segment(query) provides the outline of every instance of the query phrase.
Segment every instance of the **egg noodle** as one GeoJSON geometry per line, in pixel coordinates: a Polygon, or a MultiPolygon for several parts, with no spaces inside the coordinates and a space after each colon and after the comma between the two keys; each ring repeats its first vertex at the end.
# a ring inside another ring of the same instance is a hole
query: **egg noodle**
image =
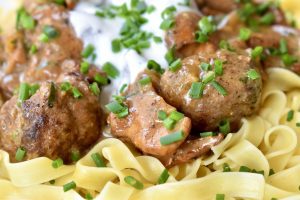
{"type": "Polygon", "coordinates": [[[277,68],[272,68],[267,71],[269,78],[264,86],[259,113],[255,116],[243,119],[241,129],[236,133],[231,133],[218,145],[212,148],[212,155],[200,158],[190,163],[177,166],[169,169],[170,176],[166,184],[157,185],[157,180],[165,168],[158,159],[150,156],[143,156],[117,139],[112,138],[103,140],[94,146],[89,153],[74,165],[62,166],[56,169],[52,167],[52,160],[44,157],[18,163],[10,163],[8,154],[0,149],[0,199],[21,199],[30,200],[41,199],[45,200],[62,199],[83,199],[80,194],[90,193],[95,199],[112,200],[144,200],[169,199],[184,200],[215,199],[216,194],[225,194],[226,199],[259,199],[269,200],[273,198],[288,200],[295,200],[300,199],[300,127],[296,127],[300,120],[300,77],[288,70],[277,68]],[[133,176],[144,184],[144,190],[136,190],[123,181],[125,176],[133,176]],[[97,152],[107,160],[107,168],[97,168],[90,156],[97,152]],[[64,192],[61,186],[73,180],[77,184],[77,189],[64,192]],[[264,172],[264,175],[257,173],[238,172],[241,165],[254,170],[264,172]],[[224,162],[230,166],[232,172],[223,172],[224,162]],[[295,115],[291,120],[287,120],[287,115],[292,109],[295,115]],[[275,171],[273,175],[269,176],[269,171],[275,171]],[[55,180],[54,185],[48,182],[55,180]]]}

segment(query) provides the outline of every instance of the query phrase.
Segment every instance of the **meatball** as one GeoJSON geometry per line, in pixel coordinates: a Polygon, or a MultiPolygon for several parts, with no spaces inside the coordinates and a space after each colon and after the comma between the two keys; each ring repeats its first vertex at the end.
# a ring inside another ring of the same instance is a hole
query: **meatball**
{"type": "Polygon", "coordinates": [[[18,148],[24,148],[26,152],[25,160],[33,159],[38,157],[45,156],[51,159],[62,158],[67,163],[71,162],[71,156],[72,152],[79,152],[82,156],[101,136],[102,119],[103,117],[98,99],[98,97],[91,92],[88,85],[79,74],[74,73],[72,74],[64,75],[61,83],[46,82],[42,83],[39,90],[28,99],[21,103],[16,95],[3,105],[0,111],[0,148],[8,152],[12,161],[16,161],[15,154],[18,148]],[[68,81],[69,88],[62,91],[61,85],[68,81]],[[75,91],[77,96],[71,92],[75,91]]]}
{"type": "MultiPolygon", "coordinates": [[[[220,122],[224,120],[228,120],[230,121],[234,131],[238,126],[242,117],[251,115],[257,111],[262,88],[262,81],[260,77],[254,80],[247,77],[247,73],[251,70],[255,70],[250,57],[247,55],[243,55],[223,50],[217,52],[214,54],[207,54],[203,53],[187,58],[182,61],[182,67],[175,72],[168,70],[163,74],[160,83],[161,93],[160,93],[169,104],[176,107],[186,115],[192,119],[193,124],[193,128],[203,131],[212,131],[217,129],[220,122]],[[201,81],[208,73],[212,74],[212,71],[207,72],[200,68],[201,63],[211,64],[217,59],[223,63],[223,74],[215,77],[215,82],[209,82],[205,85],[202,97],[198,98],[191,98],[189,94],[190,89],[193,83],[201,81]],[[217,81],[226,91],[228,93],[223,95],[213,87],[217,81]]],[[[258,70],[255,71],[259,74],[258,70]]]]}
{"type": "Polygon", "coordinates": [[[165,37],[166,42],[170,48],[174,47],[175,49],[175,53],[177,57],[184,58],[195,54],[202,51],[209,52],[213,52],[216,50],[216,46],[209,42],[205,43],[198,43],[196,40],[195,35],[199,28],[198,23],[200,19],[200,15],[194,12],[180,12],[175,18],[175,23],[174,28],[170,29],[166,34],[166,39],[165,37]]]}

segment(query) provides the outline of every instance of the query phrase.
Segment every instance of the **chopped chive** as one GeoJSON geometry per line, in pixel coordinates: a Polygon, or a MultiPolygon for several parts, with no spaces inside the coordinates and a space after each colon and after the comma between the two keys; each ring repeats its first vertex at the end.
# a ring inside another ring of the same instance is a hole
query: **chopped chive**
{"type": "Polygon", "coordinates": [[[225,194],[216,194],[216,200],[225,200],[225,194]]]}
{"type": "Polygon", "coordinates": [[[55,180],[51,180],[48,182],[52,185],[54,185],[56,181],[55,180]]]}
{"type": "Polygon", "coordinates": [[[142,190],[144,187],[143,183],[134,178],[135,177],[130,176],[126,176],[124,179],[125,182],[129,185],[139,190],[142,190]]]}
{"type": "Polygon", "coordinates": [[[63,164],[63,160],[61,158],[57,158],[59,159],[53,160],[52,165],[52,167],[56,169],[57,168],[61,167],[63,164]]]}
{"type": "Polygon", "coordinates": [[[260,74],[254,69],[250,69],[247,73],[247,77],[252,80],[256,80],[256,79],[260,78],[260,74]]]}
{"type": "Polygon", "coordinates": [[[298,62],[298,58],[292,55],[286,54],[285,54],[281,56],[281,58],[283,62],[285,65],[286,66],[288,67],[292,65],[297,62],[298,62]]]}
{"type": "Polygon", "coordinates": [[[140,85],[144,86],[150,84],[151,82],[151,77],[147,76],[148,77],[145,77],[141,79],[138,81],[140,85]]]}
{"type": "Polygon", "coordinates": [[[107,62],[103,65],[102,69],[109,77],[113,78],[113,79],[118,77],[119,75],[119,71],[112,63],[108,62],[107,62]]]}
{"type": "Polygon", "coordinates": [[[91,157],[97,167],[106,167],[105,163],[102,157],[99,153],[95,153],[91,154],[91,157]]]}
{"type": "Polygon", "coordinates": [[[202,17],[198,23],[199,29],[200,27],[201,32],[207,35],[213,33],[216,29],[215,25],[212,22],[209,17],[202,17]]]}
{"type": "Polygon", "coordinates": [[[73,150],[71,153],[71,159],[73,162],[77,162],[80,158],[80,152],[77,150],[73,150]]]}
{"type": "Polygon", "coordinates": [[[215,79],[215,72],[211,71],[208,72],[208,73],[204,75],[202,82],[205,84],[209,83],[215,79]]]}
{"type": "Polygon", "coordinates": [[[38,40],[45,43],[49,42],[49,38],[46,34],[42,33],[38,38],[38,40]]]}
{"type": "Polygon", "coordinates": [[[153,39],[155,43],[162,43],[162,41],[163,41],[161,37],[155,36],[154,35],[153,39]]]}
{"type": "Polygon", "coordinates": [[[294,116],[294,112],[295,111],[291,110],[287,113],[287,118],[285,119],[289,122],[293,120],[294,116]]]}
{"type": "Polygon", "coordinates": [[[221,60],[217,59],[215,60],[214,61],[214,69],[216,76],[220,76],[223,75],[223,62],[221,60]]]}
{"type": "Polygon", "coordinates": [[[83,95],[79,90],[78,88],[74,87],[72,89],[73,97],[76,99],[78,99],[82,97],[83,95]]]}
{"type": "Polygon", "coordinates": [[[175,25],[175,23],[173,19],[165,19],[165,21],[164,19],[160,25],[160,29],[165,30],[167,30],[171,28],[175,25]]]}
{"type": "Polygon", "coordinates": [[[251,169],[245,166],[240,166],[239,172],[251,172],[251,169]]]}
{"type": "Polygon", "coordinates": [[[247,28],[241,28],[239,34],[239,38],[244,41],[246,41],[250,38],[251,34],[251,30],[247,28]]]}
{"type": "Polygon", "coordinates": [[[208,71],[211,70],[211,65],[207,63],[201,63],[200,65],[202,70],[204,71],[208,71]]]}
{"type": "Polygon", "coordinates": [[[223,166],[223,172],[230,172],[231,170],[231,169],[228,163],[224,163],[223,166]]]}
{"type": "Polygon", "coordinates": [[[19,94],[18,99],[20,103],[21,101],[21,103],[30,98],[30,85],[26,83],[21,83],[19,89],[19,94]]]}
{"type": "Polygon", "coordinates": [[[119,113],[117,113],[117,117],[119,118],[123,118],[127,116],[128,116],[129,112],[129,111],[128,107],[124,107],[123,111],[119,113]]]}
{"type": "Polygon", "coordinates": [[[76,183],[73,181],[72,181],[64,185],[63,186],[63,191],[66,192],[72,189],[75,189],[76,187],[76,183]]]}
{"type": "Polygon", "coordinates": [[[271,200],[278,200],[278,198],[276,198],[272,197],[271,200]]]}
{"type": "Polygon", "coordinates": [[[200,31],[197,31],[195,34],[195,40],[200,43],[204,43],[207,42],[209,38],[208,37],[206,34],[200,31]]]}
{"type": "Polygon", "coordinates": [[[48,105],[51,109],[53,107],[56,99],[56,90],[55,85],[52,81],[50,87],[50,91],[48,99],[48,105]]]}
{"type": "Polygon", "coordinates": [[[211,84],[221,95],[225,96],[229,95],[228,94],[225,88],[216,81],[212,81],[211,84]]]}
{"type": "Polygon", "coordinates": [[[174,72],[180,69],[182,65],[181,59],[176,59],[178,60],[173,61],[170,66],[170,68],[169,66],[170,71],[174,72]]]}
{"type": "Polygon", "coordinates": [[[121,105],[122,103],[126,98],[126,97],[118,95],[112,95],[112,96],[115,100],[116,101],[120,103],[121,105]]]}
{"type": "Polygon", "coordinates": [[[61,83],[60,87],[62,91],[66,91],[65,92],[69,91],[72,87],[70,83],[71,82],[65,82],[61,83]]]}
{"type": "Polygon", "coordinates": [[[91,56],[93,53],[95,49],[95,48],[92,44],[88,44],[85,48],[81,54],[83,58],[87,58],[91,56]]]}
{"type": "Polygon", "coordinates": [[[110,103],[105,106],[108,111],[113,113],[116,114],[117,114],[123,111],[124,110],[124,106],[122,105],[118,102],[112,102],[110,103]]]}
{"type": "Polygon", "coordinates": [[[119,91],[120,93],[124,93],[125,89],[127,88],[128,84],[123,84],[120,89],[119,91]]]}
{"type": "Polygon", "coordinates": [[[107,85],[108,83],[108,78],[99,74],[96,74],[94,77],[94,79],[98,84],[103,85],[107,85]]]}
{"type": "Polygon", "coordinates": [[[172,17],[173,17],[174,12],[177,10],[175,6],[170,6],[166,8],[165,8],[163,12],[162,11],[161,16],[164,20],[165,19],[172,17]]]}
{"type": "Polygon", "coordinates": [[[36,45],[32,44],[34,45],[31,45],[29,52],[30,54],[34,54],[37,53],[38,49],[36,45]]]}
{"type": "Polygon", "coordinates": [[[162,110],[159,110],[158,113],[158,119],[160,120],[164,120],[168,117],[166,112],[162,110]]]}
{"type": "Polygon", "coordinates": [[[189,96],[193,99],[198,99],[202,97],[203,95],[203,93],[205,86],[203,83],[199,82],[195,82],[193,83],[192,84],[192,85],[189,91],[189,96]]]}
{"type": "Polygon", "coordinates": [[[269,176],[271,176],[275,174],[275,171],[271,168],[269,171],[269,176]]]}
{"type": "Polygon", "coordinates": [[[85,199],[88,200],[93,200],[93,196],[89,193],[88,192],[85,196],[85,199]]]}
{"type": "Polygon", "coordinates": [[[121,45],[121,41],[119,39],[115,39],[113,40],[111,46],[112,44],[112,51],[115,53],[117,53],[121,51],[122,46],[121,45]]]}
{"type": "Polygon", "coordinates": [[[92,91],[94,95],[99,96],[101,92],[101,91],[97,83],[95,82],[93,82],[93,83],[89,85],[90,90],[92,91]]]}
{"type": "Polygon", "coordinates": [[[300,122],[297,122],[296,125],[298,127],[300,127],[300,122]]]}
{"type": "Polygon", "coordinates": [[[150,14],[156,10],[156,9],[153,5],[149,5],[151,6],[148,6],[146,11],[149,15],[150,14]]]}
{"type": "Polygon", "coordinates": [[[60,5],[64,5],[65,4],[65,0],[54,0],[55,3],[60,5]]]}
{"type": "Polygon", "coordinates": [[[54,27],[50,25],[45,25],[43,28],[43,32],[48,38],[52,39],[56,38],[59,34],[55,27],[54,27]]]}
{"type": "Polygon", "coordinates": [[[168,118],[167,118],[163,120],[163,123],[165,127],[169,130],[172,130],[174,127],[176,123],[176,121],[172,119],[168,118]]]}
{"type": "Polygon", "coordinates": [[[281,54],[285,54],[288,53],[288,49],[287,42],[285,39],[281,38],[280,40],[279,47],[279,51],[281,54]]]}
{"type": "Polygon", "coordinates": [[[170,64],[175,60],[174,52],[175,50],[175,46],[174,46],[168,50],[164,57],[165,57],[165,58],[169,65],[170,64]]]}
{"type": "Polygon", "coordinates": [[[149,60],[147,64],[147,68],[150,70],[153,70],[157,72],[158,73],[163,74],[164,72],[164,71],[161,67],[157,62],[153,60],[149,60]]]}
{"type": "Polygon", "coordinates": [[[229,42],[225,40],[221,40],[219,43],[219,48],[224,49],[230,51],[234,51],[236,50],[232,47],[231,46],[229,42]]]}
{"type": "Polygon", "coordinates": [[[38,84],[34,84],[30,86],[29,95],[31,96],[35,94],[40,87],[40,85],[38,84]]]}
{"type": "Polygon", "coordinates": [[[263,25],[270,25],[275,21],[275,17],[273,13],[270,12],[266,14],[260,18],[259,22],[263,25]]]}
{"type": "Polygon", "coordinates": [[[200,137],[211,137],[215,135],[214,132],[202,132],[201,134],[200,132],[200,137]]]}
{"type": "Polygon", "coordinates": [[[24,148],[20,147],[19,147],[16,152],[15,157],[16,160],[20,162],[21,161],[23,160],[26,154],[26,150],[24,148]]]}
{"type": "Polygon", "coordinates": [[[224,134],[226,135],[227,134],[230,132],[230,123],[228,119],[224,120],[222,120],[219,124],[219,131],[224,134]]]}
{"type": "Polygon", "coordinates": [[[177,111],[172,111],[169,116],[169,118],[177,122],[184,118],[184,114],[177,111]]]}
{"type": "Polygon", "coordinates": [[[85,61],[81,63],[80,68],[80,72],[83,74],[87,74],[89,70],[90,64],[86,61],[85,61]]]}
{"type": "Polygon", "coordinates": [[[262,46],[258,46],[256,47],[253,49],[252,49],[251,53],[251,57],[254,59],[260,57],[263,52],[263,47],[262,46]]]}
{"type": "Polygon", "coordinates": [[[22,9],[18,10],[17,17],[17,29],[23,28],[27,30],[31,30],[34,29],[36,24],[34,19],[26,12],[24,8],[20,8],[22,9]]]}
{"type": "Polygon", "coordinates": [[[167,145],[180,141],[184,138],[184,133],[181,129],[180,131],[175,132],[167,135],[160,138],[160,141],[161,145],[165,146],[166,145],[167,145]]]}
{"type": "Polygon", "coordinates": [[[168,179],[170,175],[169,174],[167,169],[164,169],[160,176],[158,180],[158,184],[162,184],[166,183],[166,182],[168,179]]]}

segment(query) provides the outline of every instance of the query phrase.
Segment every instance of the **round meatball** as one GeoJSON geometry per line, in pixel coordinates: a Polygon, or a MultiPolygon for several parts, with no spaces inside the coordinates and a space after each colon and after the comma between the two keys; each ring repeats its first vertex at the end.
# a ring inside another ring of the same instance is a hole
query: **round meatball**
{"type": "MultiPolygon", "coordinates": [[[[242,117],[250,115],[257,111],[262,88],[262,82],[261,78],[251,79],[247,75],[250,70],[255,70],[250,57],[247,55],[243,55],[227,51],[219,51],[214,54],[206,54],[204,53],[189,57],[182,61],[182,67],[178,70],[174,72],[169,70],[164,73],[161,79],[160,85],[161,89],[161,94],[168,103],[180,110],[187,116],[191,118],[195,129],[203,131],[212,131],[217,129],[220,122],[228,119],[231,123],[233,130],[237,128],[242,117]],[[208,73],[212,73],[214,70],[213,62],[217,59],[223,62],[223,74],[215,77],[215,82],[209,82],[205,85],[202,97],[198,98],[191,98],[189,94],[190,88],[194,82],[200,82],[208,73]],[[213,86],[216,81],[218,83],[226,90],[227,94],[223,95],[213,86]],[[200,66],[203,63],[212,64],[211,72],[203,71],[200,66]]],[[[255,71],[259,74],[259,70],[255,71]]]]}
{"type": "Polygon", "coordinates": [[[102,114],[97,96],[90,91],[88,83],[82,80],[82,78],[79,74],[73,73],[72,75],[63,76],[63,82],[69,82],[70,86],[66,92],[61,89],[62,83],[45,82],[41,85],[39,90],[27,100],[21,103],[17,101],[19,97],[15,96],[5,103],[1,109],[0,114],[0,149],[7,151],[10,155],[11,161],[16,161],[15,156],[16,151],[20,147],[26,150],[26,155],[24,160],[34,159],[33,158],[45,156],[52,159],[62,158],[67,163],[71,162],[71,156],[73,152],[78,152],[82,155],[101,137],[101,130],[102,114]],[[74,95],[73,90],[79,95],[74,95]]]}

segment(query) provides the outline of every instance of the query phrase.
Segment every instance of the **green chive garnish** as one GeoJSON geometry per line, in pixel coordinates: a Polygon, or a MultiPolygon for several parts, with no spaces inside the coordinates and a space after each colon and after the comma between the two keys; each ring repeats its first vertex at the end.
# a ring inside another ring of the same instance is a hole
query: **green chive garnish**
{"type": "Polygon", "coordinates": [[[63,160],[60,158],[57,159],[52,162],[52,167],[56,169],[57,168],[61,167],[63,164],[63,160]]]}
{"type": "Polygon", "coordinates": [[[201,134],[200,132],[200,137],[211,137],[215,135],[214,132],[202,132],[201,134]]]}
{"type": "Polygon", "coordinates": [[[50,87],[50,91],[48,99],[48,105],[51,109],[53,107],[56,99],[56,90],[55,85],[52,81],[50,87]]]}
{"type": "Polygon", "coordinates": [[[103,85],[107,85],[108,83],[108,78],[99,74],[96,74],[94,77],[94,79],[98,84],[103,85]]]}
{"type": "Polygon", "coordinates": [[[217,59],[215,60],[214,61],[214,68],[216,76],[220,76],[223,75],[223,62],[221,60],[217,59]]]}
{"type": "Polygon", "coordinates": [[[18,9],[17,18],[17,29],[19,29],[23,28],[27,30],[31,30],[35,28],[35,24],[36,24],[34,19],[26,12],[24,8],[23,8],[19,10],[18,9]]]}
{"type": "Polygon", "coordinates": [[[30,98],[30,85],[26,83],[21,83],[20,86],[19,90],[19,94],[18,99],[20,103],[21,101],[21,103],[30,98]]]}
{"type": "Polygon", "coordinates": [[[225,194],[216,194],[216,200],[225,200],[225,194]]]}
{"type": "Polygon", "coordinates": [[[160,138],[160,141],[161,145],[165,146],[166,145],[167,145],[180,141],[184,138],[184,133],[181,129],[180,131],[175,132],[167,135],[160,138]]]}
{"type": "Polygon", "coordinates": [[[101,92],[101,91],[97,83],[95,82],[91,84],[90,83],[89,87],[91,91],[92,91],[94,95],[99,96],[101,92]]]}
{"type": "Polygon", "coordinates": [[[62,83],[61,83],[60,87],[62,91],[66,91],[65,92],[69,91],[72,87],[73,86],[69,83],[71,82],[64,82],[62,83]]]}
{"type": "Polygon", "coordinates": [[[251,172],[251,169],[245,166],[241,166],[239,170],[239,172],[251,172]]]}
{"type": "Polygon", "coordinates": [[[77,150],[73,150],[71,153],[71,159],[73,162],[77,162],[80,158],[80,152],[77,150]]]}
{"type": "Polygon", "coordinates": [[[92,158],[94,162],[97,167],[106,167],[105,163],[102,157],[99,153],[94,153],[91,155],[91,159],[92,158]]]}
{"type": "Polygon", "coordinates": [[[260,57],[263,52],[263,50],[264,50],[262,46],[258,46],[254,48],[251,53],[251,57],[254,59],[260,57]]]}
{"type": "Polygon", "coordinates": [[[21,161],[23,160],[26,154],[26,150],[24,148],[20,147],[17,149],[17,151],[15,155],[15,159],[20,162],[21,161]]]}
{"type": "Polygon", "coordinates": [[[247,28],[241,28],[240,30],[239,37],[241,40],[246,41],[250,38],[251,34],[251,30],[247,28]]]}
{"type": "Polygon", "coordinates": [[[165,57],[165,58],[169,65],[170,64],[175,60],[174,50],[175,52],[175,46],[171,48],[167,51],[167,52],[164,57],[165,57]]]}
{"type": "Polygon", "coordinates": [[[216,81],[212,81],[211,84],[221,95],[225,96],[229,95],[228,94],[225,88],[216,81]]]}
{"type": "Polygon", "coordinates": [[[56,38],[59,34],[55,27],[49,25],[45,25],[43,28],[43,32],[48,38],[52,39],[56,38]]]}
{"type": "Polygon", "coordinates": [[[125,182],[129,185],[139,190],[142,190],[144,187],[143,183],[134,178],[135,177],[130,176],[126,176],[124,179],[125,182]]]}
{"type": "Polygon", "coordinates": [[[78,99],[82,97],[83,95],[79,90],[78,88],[74,87],[72,89],[73,97],[76,99],[78,99]]]}
{"type": "Polygon", "coordinates": [[[179,59],[175,60],[175,61],[171,63],[170,68],[169,66],[170,71],[174,72],[180,69],[182,65],[181,59],[179,59]]]}
{"type": "Polygon", "coordinates": [[[288,49],[287,42],[286,40],[282,38],[283,39],[280,39],[279,47],[279,51],[281,54],[285,54],[288,53],[288,49]]]}
{"type": "Polygon", "coordinates": [[[118,39],[114,39],[112,42],[112,51],[115,53],[117,53],[121,51],[122,46],[121,45],[121,41],[118,39]]]}
{"type": "Polygon", "coordinates": [[[207,35],[200,31],[197,31],[195,34],[195,40],[200,43],[204,43],[208,41],[208,39],[209,39],[207,35]]]}
{"type": "Polygon", "coordinates": [[[122,93],[124,93],[125,89],[127,88],[128,84],[123,84],[121,87],[119,92],[122,93]]]}
{"type": "Polygon", "coordinates": [[[200,66],[203,71],[207,71],[211,70],[211,65],[207,63],[201,63],[200,66]]]}
{"type": "Polygon", "coordinates": [[[157,62],[153,60],[149,60],[147,64],[147,68],[150,70],[153,70],[157,72],[158,73],[163,74],[164,72],[164,71],[161,67],[157,62]]]}
{"type": "Polygon", "coordinates": [[[165,127],[169,130],[172,130],[174,127],[176,123],[176,121],[172,119],[168,118],[167,117],[164,121],[163,119],[163,123],[165,127]]]}
{"type": "Polygon", "coordinates": [[[158,113],[158,119],[160,120],[164,120],[168,117],[166,112],[162,110],[159,110],[158,113]]]}
{"type": "Polygon", "coordinates": [[[247,77],[252,80],[256,80],[256,79],[260,78],[260,74],[254,69],[250,69],[247,73],[247,77]]]}
{"type": "Polygon", "coordinates": [[[93,53],[95,49],[95,48],[92,44],[88,44],[83,51],[81,55],[82,55],[83,58],[86,58],[90,57],[93,53]]]}
{"type": "Polygon", "coordinates": [[[167,19],[163,20],[163,21],[160,25],[160,29],[165,30],[171,29],[175,24],[175,21],[172,19],[167,19]]]}
{"type": "Polygon", "coordinates": [[[215,79],[215,72],[211,71],[208,72],[208,73],[204,75],[202,82],[205,84],[209,83],[215,79]]]}
{"type": "Polygon", "coordinates": [[[189,96],[193,99],[198,99],[202,97],[203,95],[203,93],[205,85],[203,83],[199,82],[195,82],[193,83],[192,84],[192,85],[189,91],[189,96]]]}
{"type": "Polygon", "coordinates": [[[228,119],[224,119],[226,120],[222,120],[219,124],[219,131],[224,134],[226,135],[226,134],[230,133],[230,123],[228,119]]]}
{"type": "Polygon", "coordinates": [[[224,163],[223,166],[223,172],[230,172],[231,170],[230,165],[229,167],[228,163],[224,163]]]}
{"type": "Polygon", "coordinates": [[[166,183],[166,182],[168,179],[170,175],[169,174],[167,169],[164,169],[160,176],[158,180],[158,184],[162,184],[166,183]]]}
{"type": "Polygon", "coordinates": [[[211,20],[207,17],[202,17],[198,23],[200,29],[202,33],[206,34],[207,35],[208,35],[214,32],[216,29],[215,25],[213,24],[211,20]]]}
{"type": "Polygon", "coordinates": [[[118,77],[119,75],[119,71],[112,63],[108,62],[107,62],[103,65],[102,69],[108,76],[114,79],[118,77]]]}
{"type": "Polygon", "coordinates": [[[275,17],[273,13],[270,12],[264,15],[264,16],[260,18],[259,22],[263,25],[270,25],[275,21],[275,17]]]}
{"type": "Polygon", "coordinates": [[[76,187],[76,183],[73,181],[72,181],[64,185],[63,186],[63,191],[66,192],[72,189],[75,189],[76,187]]]}
{"type": "Polygon", "coordinates": [[[177,122],[184,118],[184,114],[181,113],[177,111],[172,111],[169,116],[169,118],[177,122]]]}
{"type": "Polygon", "coordinates": [[[80,68],[80,72],[83,74],[87,74],[89,70],[90,64],[86,61],[85,61],[81,63],[80,68]]]}
{"type": "Polygon", "coordinates": [[[294,116],[294,112],[295,111],[291,110],[287,113],[287,118],[285,119],[289,122],[293,120],[294,116]]]}
{"type": "Polygon", "coordinates": [[[147,76],[148,77],[145,77],[141,79],[138,81],[140,85],[144,86],[151,83],[151,78],[147,76]]]}

